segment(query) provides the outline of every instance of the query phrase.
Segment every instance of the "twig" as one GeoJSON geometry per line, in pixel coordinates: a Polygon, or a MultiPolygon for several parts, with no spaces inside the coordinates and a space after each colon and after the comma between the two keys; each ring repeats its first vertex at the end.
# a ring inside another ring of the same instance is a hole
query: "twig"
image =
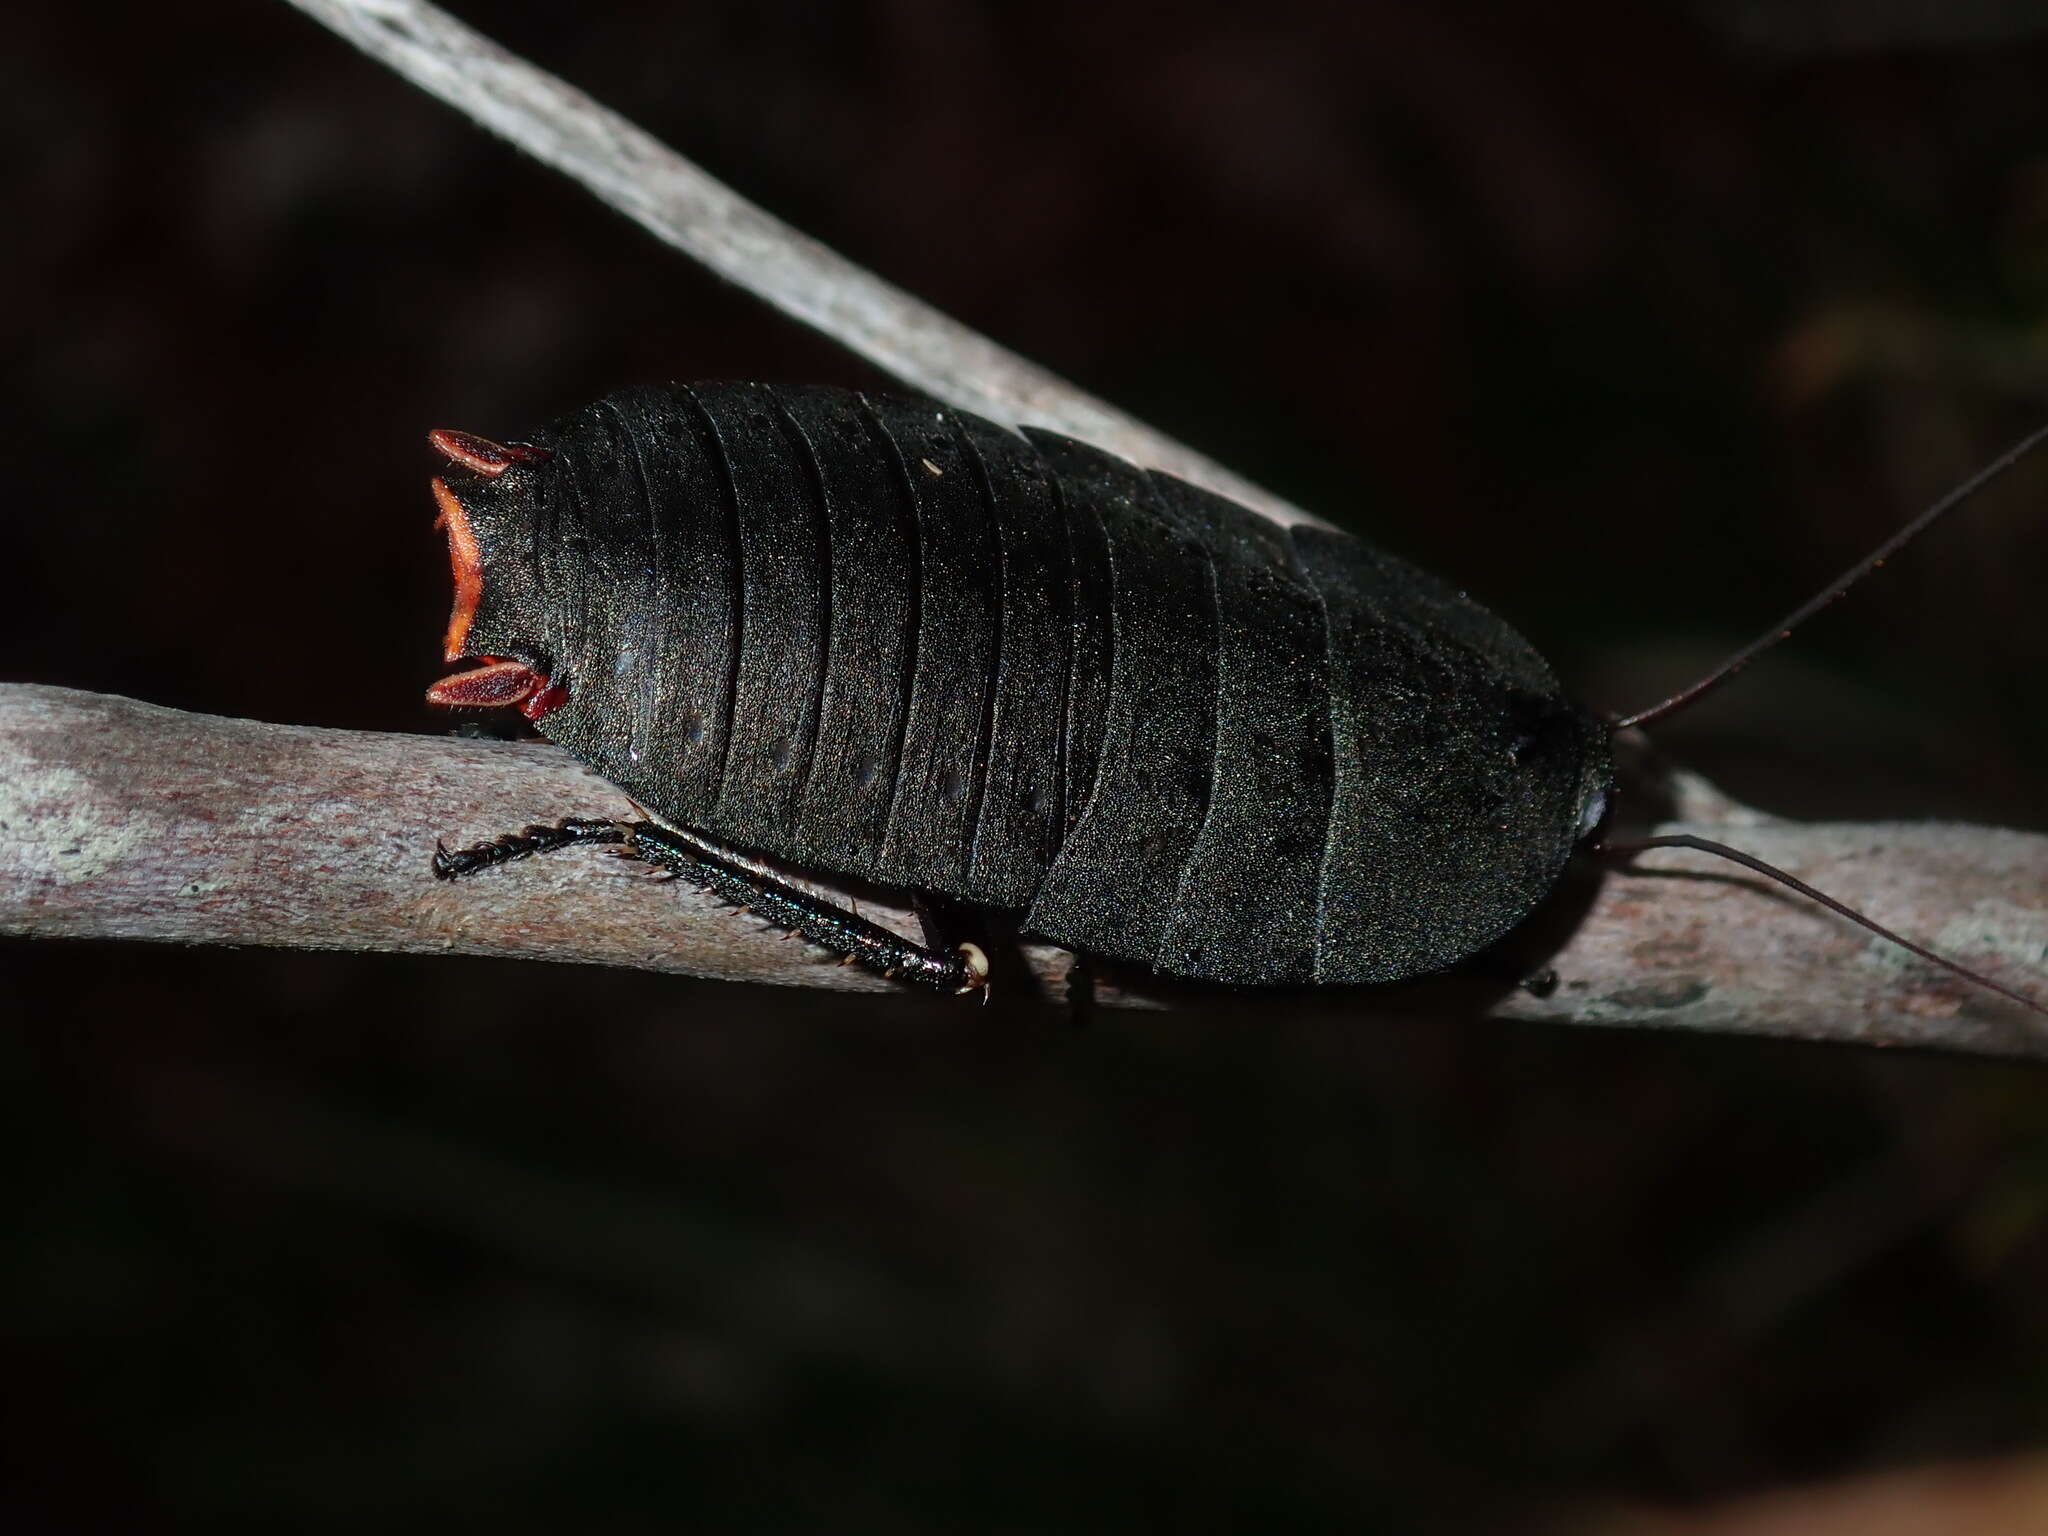
{"type": "Polygon", "coordinates": [[[1077,388],[868,272],[754,205],[636,126],[554,76],[540,70],[423,0],[289,0],[296,6],[415,84],[574,180],[675,248],[926,394],[1002,423],[1043,427],[1081,439],[1214,490],[1284,523],[1318,519],[1077,388]]]}
{"type": "MultiPolygon", "coordinates": [[[[336,732],[215,719],[54,688],[0,687],[0,931],[18,934],[527,956],[859,990],[885,985],[613,859],[557,856],[449,887],[432,881],[425,864],[435,839],[482,839],[529,820],[629,811],[617,792],[550,748],[336,732]]],[[[926,392],[1004,421],[1048,425],[1198,481],[1287,521],[1304,515],[937,314],[748,204],[623,120],[417,0],[292,0],[378,58],[579,181],[671,243],[926,392]]],[[[1546,1000],[1497,984],[1413,988],[1392,1001],[1408,1011],[1445,996],[1500,1017],[1730,1031],[2048,1057],[2048,1040],[2021,1011],[1920,966],[1824,913],[1792,905],[1720,870],[1706,878],[1611,878],[1561,926],[1570,936],[1553,957],[1563,984],[1546,1000]]],[[[1739,812],[1694,783],[1688,819],[1664,830],[1711,830],[1741,820],[1744,845],[1896,926],[2026,989],[2048,982],[2048,839],[1966,826],[1790,826],[1739,812]]],[[[1110,979],[1105,1002],[1173,1001],[1171,989],[1110,979]]],[[[1042,982],[1057,985],[1069,957],[1040,947],[1027,956],[1042,982]]],[[[907,926],[909,913],[869,899],[869,916],[907,926]]]]}
{"type": "MultiPolygon", "coordinates": [[[[605,963],[723,978],[872,991],[888,985],[598,850],[535,859],[452,885],[432,880],[427,863],[437,837],[460,843],[569,814],[629,814],[619,793],[552,747],[286,727],[192,715],[122,699],[44,687],[0,686],[0,933],[487,955],[605,963]]],[[[1444,983],[1331,998],[1329,1006],[1385,1012],[1448,1006],[1523,1020],[1723,1031],[2048,1058],[2048,1036],[2025,1012],[1920,965],[1837,919],[1716,869],[1708,876],[1610,875],[1551,959],[1562,985],[1546,1000],[1498,984],[1444,983]]],[[[1962,826],[1790,824],[1766,820],[1692,785],[1670,829],[1720,833],[2021,988],[2048,989],[2048,837],[1962,826]]],[[[1102,996],[1109,1004],[1184,1003],[1188,994],[1114,975],[1102,996]]],[[[1040,981],[1057,994],[1070,957],[1042,945],[1027,952],[1040,981]]],[[[915,933],[907,910],[864,898],[866,914],[915,933]]],[[[1271,995],[1240,993],[1234,1005],[1254,1014],[1279,1006],[1271,995]]],[[[1674,870],[1705,863],[1672,855],[1674,870]]]]}

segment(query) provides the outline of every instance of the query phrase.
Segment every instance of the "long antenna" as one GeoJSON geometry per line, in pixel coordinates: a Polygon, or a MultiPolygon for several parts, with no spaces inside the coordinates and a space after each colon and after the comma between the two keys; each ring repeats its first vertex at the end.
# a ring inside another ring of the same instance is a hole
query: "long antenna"
{"type": "Polygon", "coordinates": [[[2021,993],[1911,941],[1786,872],[1754,856],[1718,842],[1688,834],[1667,834],[1619,843],[1602,843],[1599,851],[1625,857],[1657,848],[1684,848],[1718,855],[1785,885],[1843,917],[1888,940],[1920,958],[2001,995],[2043,1016],[2048,1016],[2048,1007],[2021,993]]]}
{"type": "Polygon", "coordinates": [[[2048,437],[2048,426],[2039,428],[1925,510],[1837,580],[1698,681],[1653,706],[1612,722],[1615,730],[1643,725],[1678,712],[1721,686],[1808,619],[1841,597],[1849,588],[1949,512],[2007,471],[2048,437]]]}

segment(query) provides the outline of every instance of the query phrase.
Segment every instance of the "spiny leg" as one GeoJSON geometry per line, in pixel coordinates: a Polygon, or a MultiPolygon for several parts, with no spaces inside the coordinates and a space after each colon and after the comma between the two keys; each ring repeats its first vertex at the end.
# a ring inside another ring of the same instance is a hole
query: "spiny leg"
{"type": "Polygon", "coordinates": [[[734,854],[707,838],[648,822],[620,824],[629,833],[628,848],[634,856],[701,885],[733,904],[889,979],[912,982],[942,991],[966,994],[986,986],[989,964],[980,946],[965,942],[949,950],[912,942],[893,931],[740,861],[734,854]]]}
{"type": "Polygon", "coordinates": [[[457,879],[506,862],[585,843],[622,844],[629,842],[633,824],[598,818],[567,818],[554,826],[528,825],[521,833],[509,834],[453,852],[438,840],[432,862],[433,874],[441,880],[457,879]]]}
{"type": "Polygon", "coordinates": [[[729,902],[881,976],[958,994],[985,988],[990,966],[980,946],[965,942],[949,950],[911,942],[896,933],[750,865],[711,840],[649,822],[570,818],[553,827],[529,826],[522,831],[453,852],[437,845],[432,868],[439,879],[459,878],[505,862],[586,843],[605,844],[709,890],[729,902]]]}

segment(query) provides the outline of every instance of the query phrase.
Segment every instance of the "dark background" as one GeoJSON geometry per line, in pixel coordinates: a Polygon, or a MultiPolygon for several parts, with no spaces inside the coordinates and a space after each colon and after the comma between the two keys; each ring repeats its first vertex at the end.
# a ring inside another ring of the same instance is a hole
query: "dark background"
{"type": "MultiPolygon", "coordinates": [[[[516,1528],[1123,1529],[1138,1525],[1488,1530],[1610,1502],[1692,1503],[1782,1482],[2031,1446],[2048,1418],[2048,1080],[2036,1068],[1827,1048],[1469,1024],[1310,1021],[1258,1002],[1088,1026],[925,1001],[810,996],[542,965],[14,943],[0,949],[2,1521],[16,1528],[330,1528],[480,1521],[516,1528]]],[[[475,4],[463,13],[889,278],[1290,496],[1466,582],[1600,703],[1640,704],[1763,626],[2044,411],[2048,366],[2048,41],[2021,6],[1931,7],[1365,4],[1155,7],[1051,0],[1026,14],[946,3],[475,4]]],[[[624,382],[673,376],[873,382],[865,369],[718,283],[276,3],[134,8],[87,2],[12,14],[0,53],[0,424],[1,674],[256,719],[426,732],[449,578],[425,489],[432,425],[508,437],[624,382]]],[[[2029,468],[1662,741],[1748,799],[1787,812],[2045,823],[2048,466],[2029,468]]]]}

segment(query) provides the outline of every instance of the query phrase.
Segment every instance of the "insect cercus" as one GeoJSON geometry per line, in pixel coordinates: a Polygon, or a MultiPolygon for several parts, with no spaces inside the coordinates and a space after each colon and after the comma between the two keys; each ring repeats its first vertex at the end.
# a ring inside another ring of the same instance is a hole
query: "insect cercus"
{"type": "MultiPolygon", "coordinates": [[[[1618,722],[1574,704],[1539,653],[1503,621],[1435,576],[1356,538],[1309,525],[1282,528],[1228,500],[1073,440],[1028,428],[1021,434],[928,401],[748,383],[631,388],[512,445],[445,430],[430,437],[455,472],[434,481],[456,584],[445,655],[474,663],[428,691],[436,704],[513,706],[651,813],[648,821],[572,819],[434,858],[443,877],[586,841],[618,844],[880,973],[951,990],[984,986],[988,960],[975,945],[921,945],[769,876],[746,853],[1019,914],[1021,930],[1088,955],[1142,964],[1169,976],[1247,986],[1401,981],[1454,967],[1519,924],[1558,882],[1575,848],[1599,832],[1612,788],[1611,736],[1695,698],[2033,445],[2039,433],[1925,514],[1829,591],[1685,694],[1618,722]]],[[[2034,1004],[1913,944],[1915,953],[2034,1004]]]]}

